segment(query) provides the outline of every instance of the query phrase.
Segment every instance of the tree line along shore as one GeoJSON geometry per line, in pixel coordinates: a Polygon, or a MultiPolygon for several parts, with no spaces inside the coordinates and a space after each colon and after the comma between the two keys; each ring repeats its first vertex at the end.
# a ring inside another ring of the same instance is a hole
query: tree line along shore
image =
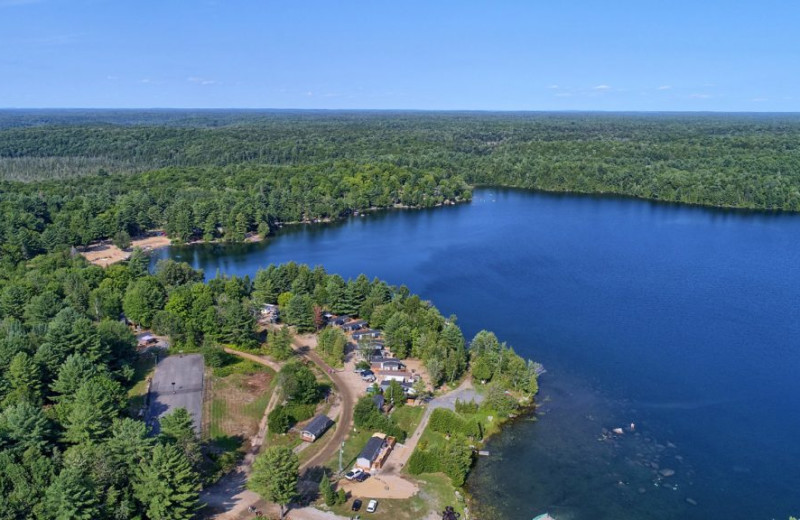
{"type": "Polygon", "coordinates": [[[472,185],[519,187],[546,191],[612,194],[717,207],[800,211],[800,117],[795,115],[711,114],[561,114],[365,112],[149,111],[2,111],[0,119],[0,254],[7,265],[67,246],[84,246],[102,239],[115,239],[121,244],[153,228],[163,228],[172,240],[242,241],[253,232],[265,236],[282,223],[332,220],[372,208],[427,207],[470,200],[472,185]]]}

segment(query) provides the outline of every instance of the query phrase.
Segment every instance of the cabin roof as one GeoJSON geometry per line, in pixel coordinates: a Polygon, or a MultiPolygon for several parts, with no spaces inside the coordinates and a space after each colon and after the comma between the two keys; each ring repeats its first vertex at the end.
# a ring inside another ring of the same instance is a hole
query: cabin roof
{"type": "Polygon", "coordinates": [[[331,419],[325,415],[318,415],[311,420],[302,431],[312,435],[315,437],[318,437],[324,433],[333,423],[331,419]]]}

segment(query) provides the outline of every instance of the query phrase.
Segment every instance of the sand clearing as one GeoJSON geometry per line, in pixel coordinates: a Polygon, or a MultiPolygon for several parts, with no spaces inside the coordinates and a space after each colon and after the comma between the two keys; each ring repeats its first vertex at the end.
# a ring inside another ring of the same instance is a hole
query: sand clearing
{"type": "Polygon", "coordinates": [[[406,499],[415,495],[419,490],[417,485],[397,475],[383,475],[380,474],[371,476],[365,481],[361,483],[343,480],[339,480],[339,486],[349,492],[354,497],[362,497],[392,499],[406,499]]]}
{"type": "MultiPolygon", "coordinates": [[[[131,252],[121,250],[109,240],[91,245],[84,251],[80,253],[91,263],[102,267],[106,267],[111,264],[126,260],[130,257],[131,252]]],[[[132,240],[130,250],[137,247],[147,251],[171,245],[171,241],[167,236],[154,234],[132,240]]]]}

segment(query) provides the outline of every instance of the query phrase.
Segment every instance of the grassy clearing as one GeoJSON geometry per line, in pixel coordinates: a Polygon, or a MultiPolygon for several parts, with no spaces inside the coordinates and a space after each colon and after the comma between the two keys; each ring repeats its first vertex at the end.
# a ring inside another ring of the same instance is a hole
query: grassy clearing
{"type": "Polygon", "coordinates": [[[411,406],[407,405],[394,410],[393,410],[391,415],[400,428],[404,430],[409,436],[415,431],[419,423],[424,412],[424,408],[420,406],[411,406]]]}
{"type": "MultiPolygon", "coordinates": [[[[342,457],[343,467],[347,471],[355,462],[358,455],[374,432],[365,430],[353,433],[346,439],[342,457]]],[[[325,466],[330,468],[334,473],[338,471],[338,462],[339,458],[338,453],[325,466]]]]}
{"type": "Polygon", "coordinates": [[[223,367],[214,368],[209,379],[208,419],[207,437],[210,442],[224,445],[228,449],[237,439],[239,446],[243,446],[249,438],[257,433],[260,421],[271,397],[270,389],[275,373],[268,367],[232,356],[223,367]]]}
{"type": "Polygon", "coordinates": [[[129,389],[128,394],[129,411],[132,416],[136,417],[139,413],[144,411],[146,397],[149,386],[149,380],[151,380],[155,369],[155,359],[153,354],[138,354],[134,364],[134,371],[133,386],[129,389]]]}

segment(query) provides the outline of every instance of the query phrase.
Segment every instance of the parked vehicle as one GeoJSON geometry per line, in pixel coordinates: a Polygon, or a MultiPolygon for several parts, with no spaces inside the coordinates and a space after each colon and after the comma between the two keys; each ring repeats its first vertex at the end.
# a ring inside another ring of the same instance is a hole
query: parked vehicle
{"type": "Polygon", "coordinates": [[[376,381],[376,375],[370,370],[365,370],[361,372],[361,379],[365,381],[372,382],[376,381]]]}
{"type": "Polygon", "coordinates": [[[359,511],[362,505],[362,500],[360,499],[355,499],[352,505],[351,510],[354,511],[359,511]]]}
{"type": "Polygon", "coordinates": [[[358,482],[362,482],[366,480],[366,479],[370,477],[370,473],[366,472],[362,472],[362,473],[354,478],[354,480],[358,482]]]}
{"type": "Polygon", "coordinates": [[[360,475],[364,473],[364,471],[360,469],[356,468],[355,468],[345,473],[345,478],[348,480],[353,480],[360,476],[360,475]]]}
{"type": "Polygon", "coordinates": [[[372,499],[368,504],[366,511],[370,513],[374,513],[377,509],[378,505],[378,501],[374,499],[372,499]]]}

